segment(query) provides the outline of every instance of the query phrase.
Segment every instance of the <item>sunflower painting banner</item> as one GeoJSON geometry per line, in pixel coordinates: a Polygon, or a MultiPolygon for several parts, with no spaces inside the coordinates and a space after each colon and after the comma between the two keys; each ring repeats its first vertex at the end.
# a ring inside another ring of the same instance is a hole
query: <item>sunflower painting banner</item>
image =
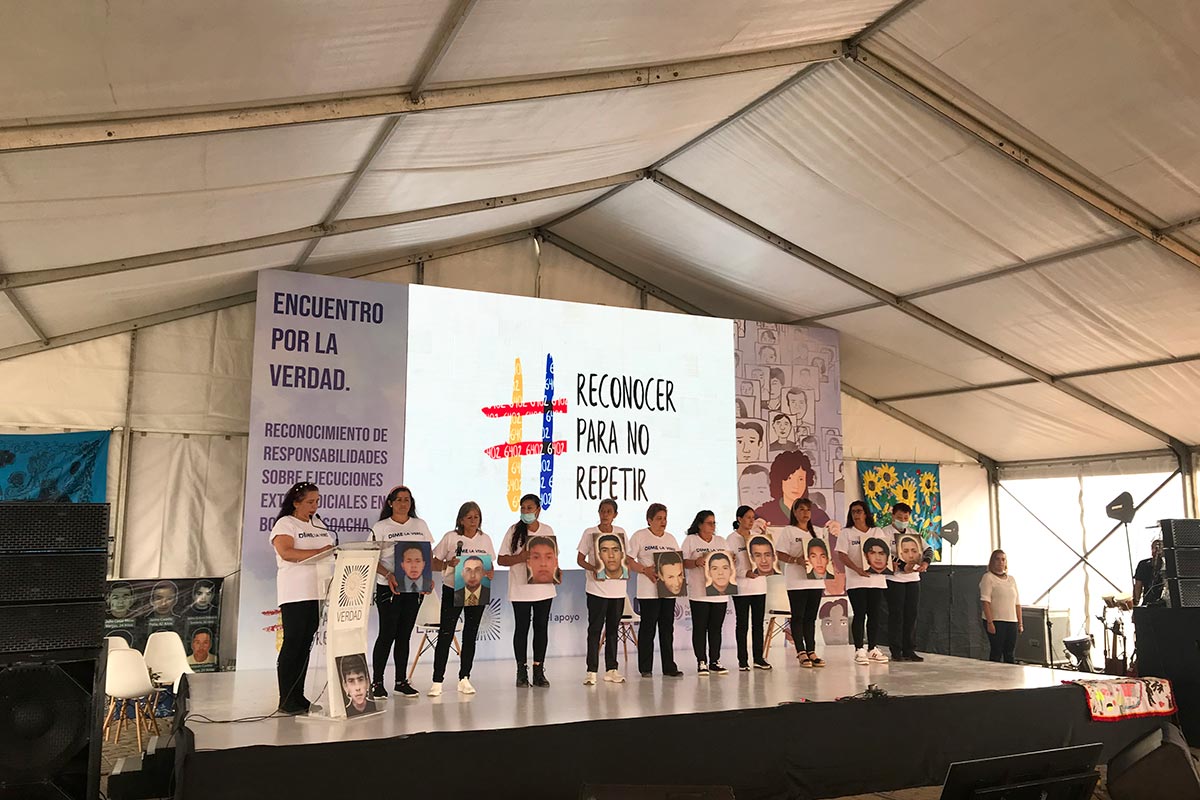
{"type": "Polygon", "coordinates": [[[940,534],[942,518],[939,466],[935,464],[859,461],[857,465],[859,483],[864,501],[873,514],[876,524],[880,526],[890,523],[892,505],[897,502],[904,502],[913,509],[909,529],[920,533],[928,547],[933,550],[935,562],[942,559],[942,542],[940,534]]]}

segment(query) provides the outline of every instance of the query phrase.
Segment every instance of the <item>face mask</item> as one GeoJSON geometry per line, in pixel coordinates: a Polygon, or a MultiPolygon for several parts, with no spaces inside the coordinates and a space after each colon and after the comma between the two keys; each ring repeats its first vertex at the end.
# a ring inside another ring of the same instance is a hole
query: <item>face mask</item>
{"type": "Polygon", "coordinates": [[[528,525],[533,523],[536,519],[536,515],[533,513],[522,513],[520,517],[521,521],[528,525]]]}
{"type": "Polygon", "coordinates": [[[908,522],[903,520],[893,519],[893,524],[895,528],[902,531],[906,529],[908,522]]]}

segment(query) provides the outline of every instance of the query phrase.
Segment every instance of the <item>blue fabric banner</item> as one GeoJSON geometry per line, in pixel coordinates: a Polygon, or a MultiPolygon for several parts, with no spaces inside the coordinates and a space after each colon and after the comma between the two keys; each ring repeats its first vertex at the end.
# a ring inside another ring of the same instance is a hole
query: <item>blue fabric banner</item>
{"type": "Polygon", "coordinates": [[[94,431],[73,433],[0,435],[0,498],[4,501],[44,501],[101,503],[106,502],[106,477],[110,431],[94,431]]]}

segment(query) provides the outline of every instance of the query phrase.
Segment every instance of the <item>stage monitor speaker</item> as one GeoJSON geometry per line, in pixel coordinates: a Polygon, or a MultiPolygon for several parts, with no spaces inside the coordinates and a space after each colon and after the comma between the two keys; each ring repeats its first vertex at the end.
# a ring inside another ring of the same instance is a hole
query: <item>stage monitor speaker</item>
{"type": "Polygon", "coordinates": [[[1195,579],[1200,578],[1200,549],[1184,548],[1168,548],[1164,550],[1165,564],[1165,578],[1195,579]]]}
{"type": "Polygon", "coordinates": [[[1194,519],[1170,519],[1158,521],[1161,530],[1164,548],[1200,548],[1200,520],[1194,519]]]}
{"type": "Polygon", "coordinates": [[[1139,676],[1166,678],[1171,682],[1184,735],[1192,746],[1200,747],[1200,608],[1139,607],[1132,611],[1139,676]]]}
{"type": "Polygon", "coordinates": [[[105,650],[93,649],[88,657],[61,661],[52,657],[0,664],[0,798],[30,800],[92,799],[99,796],[101,737],[103,714],[105,650]]]}
{"type": "Polygon", "coordinates": [[[1174,725],[1165,724],[1127,746],[1109,762],[1107,776],[1107,789],[1112,800],[1200,800],[1200,775],[1181,733],[1174,725]]]}
{"type": "Polygon", "coordinates": [[[0,553],[42,553],[76,551],[107,551],[108,541],[109,506],[101,503],[0,502],[0,553]]]}
{"type": "Polygon", "coordinates": [[[626,785],[584,785],[579,796],[580,800],[736,800],[731,786],[684,786],[672,785],[650,786],[626,785]]]}
{"type": "Polygon", "coordinates": [[[1170,606],[1174,608],[1193,608],[1200,607],[1200,579],[1166,579],[1165,584],[1166,593],[1169,599],[1170,606]]]}
{"type": "Polygon", "coordinates": [[[1065,664],[1069,662],[1062,640],[1070,634],[1069,610],[1052,610],[1036,606],[1022,606],[1023,633],[1018,635],[1014,658],[1019,662],[1047,666],[1065,664]],[[1047,632],[1047,616],[1050,622],[1050,630],[1047,632]]]}

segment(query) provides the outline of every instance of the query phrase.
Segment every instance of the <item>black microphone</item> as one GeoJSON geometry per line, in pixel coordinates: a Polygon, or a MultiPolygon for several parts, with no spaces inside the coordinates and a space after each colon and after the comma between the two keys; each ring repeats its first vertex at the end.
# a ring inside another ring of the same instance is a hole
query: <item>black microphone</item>
{"type": "Polygon", "coordinates": [[[340,546],[340,543],[337,531],[326,526],[322,518],[315,511],[312,518],[321,521],[321,528],[333,534],[335,542],[335,546],[340,546]]]}

